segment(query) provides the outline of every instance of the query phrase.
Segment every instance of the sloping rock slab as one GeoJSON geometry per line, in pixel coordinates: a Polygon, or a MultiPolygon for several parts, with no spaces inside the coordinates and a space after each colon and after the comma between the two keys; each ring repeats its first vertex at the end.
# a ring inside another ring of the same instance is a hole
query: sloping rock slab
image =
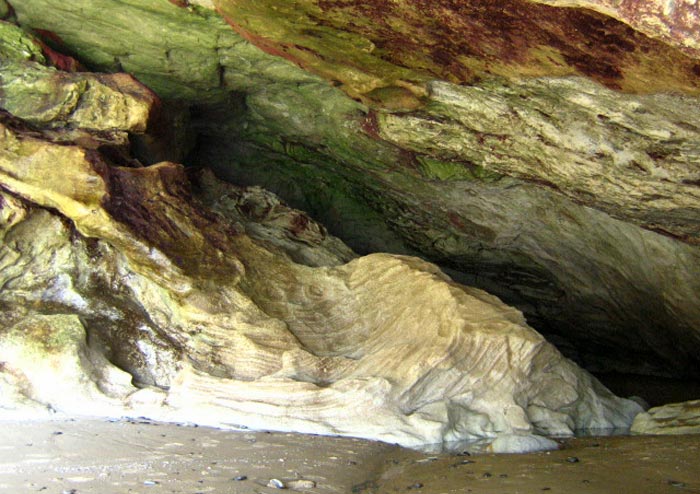
{"type": "Polygon", "coordinates": [[[18,123],[6,122],[0,140],[1,214],[0,299],[3,309],[0,344],[4,350],[1,369],[3,389],[55,411],[80,412],[80,403],[99,404],[85,409],[90,414],[115,415],[129,414],[227,427],[241,427],[366,437],[409,446],[539,433],[569,435],[576,429],[627,427],[640,408],[635,403],[617,398],[562,355],[526,324],[522,314],[482,291],[455,284],[435,266],[415,258],[381,254],[362,257],[343,264],[319,262],[317,267],[295,263],[279,244],[243,234],[238,213],[231,220],[205,207],[193,194],[183,167],[167,162],[143,169],[110,166],[98,153],[67,142],[54,143],[39,132],[26,133],[18,123]],[[133,377],[126,383],[123,370],[133,377]]]}
{"type": "Polygon", "coordinates": [[[633,433],[644,434],[666,434],[670,435],[683,434],[700,434],[700,400],[694,400],[690,401],[671,404],[653,408],[645,412],[639,414],[634,421],[631,430],[633,433]]]}

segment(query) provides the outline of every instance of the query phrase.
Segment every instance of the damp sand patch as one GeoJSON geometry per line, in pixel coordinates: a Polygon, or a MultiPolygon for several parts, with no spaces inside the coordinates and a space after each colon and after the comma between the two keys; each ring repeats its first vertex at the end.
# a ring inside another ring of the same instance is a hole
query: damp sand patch
{"type": "Polygon", "coordinates": [[[484,493],[608,493],[613,492],[700,493],[700,436],[631,436],[589,437],[560,440],[560,450],[525,454],[428,454],[366,440],[282,433],[238,432],[137,420],[116,421],[76,419],[49,421],[0,421],[0,491],[19,493],[39,492],[76,494],[167,493],[275,493],[283,489],[288,492],[377,494],[398,492],[431,494],[484,493]]]}

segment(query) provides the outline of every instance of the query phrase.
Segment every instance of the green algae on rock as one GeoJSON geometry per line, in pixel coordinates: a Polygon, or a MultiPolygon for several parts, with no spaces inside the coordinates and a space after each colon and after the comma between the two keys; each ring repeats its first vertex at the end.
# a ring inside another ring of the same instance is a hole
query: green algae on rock
{"type": "MultiPolygon", "coordinates": [[[[259,234],[252,240],[230,221],[241,221],[241,210],[226,207],[221,186],[208,196],[219,204],[217,214],[192,195],[182,167],[168,162],[141,169],[111,166],[94,150],[83,150],[78,143],[53,142],[54,131],[28,131],[12,120],[5,122],[0,159],[2,194],[3,254],[0,259],[1,302],[4,308],[0,345],[3,349],[2,384],[10,396],[22,395],[61,413],[80,413],[75,397],[84,397],[94,405],[88,413],[102,415],[138,414],[166,420],[366,437],[413,446],[424,444],[538,434],[572,434],[574,429],[626,426],[640,409],[635,403],[617,398],[526,325],[523,315],[484,292],[455,284],[434,266],[416,258],[377,254],[344,263],[330,251],[317,262],[295,263],[290,256],[297,249],[279,241],[281,234],[259,234]],[[52,364],[63,378],[64,390],[46,385],[52,364]],[[114,365],[133,376],[130,384],[114,365]],[[49,354],[59,356],[59,366],[49,354]]],[[[279,207],[277,221],[266,226],[282,230],[291,242],[332,247],[300,213],[279,207]]],[[[265,211],[270,198],[248,193],[246,211],[265,211]]],[[[305,258],[313,260],[315,251],[307,249],[305,258]]],[[[200,186],[214,179],[204,176],[200,186]]]]}
{"type": "Polygon", "coordinates": [[[63,126],[72,125],[91,130],[120,130],[134,132],[144,132],[148,125],[148,120],[157,98],[150,90],[135,81],[132,76],[121,74],[113,75],[63,72],[43,65],[46,61],[38,43],[16,26],[0,21],[0,107],[16,116],[36,125],[63,126]]]}
{"type": "Polygon", "coordinates": [[[36,61],[40,63],[44,63],[45,59],[38,43],[27,33],[15,25],[4,21],[0,21],[0,59],[4,61],[10,60],[19,61],[36,61]]]}
{"type": "MultiPolygon", "coordinates": [[[[96,0],[66,3],[55,0],[25,0],[14,7],[21,25],[53,33],[63,47],[93,69],[128,70],[166,99],[177,99],[191,108],[192,131],[200,133],[192,161],[215,168],[219,175],[247,185],[265,185],[309,212],[362,251],[383,250],[422,255],[456,270],[457,275],[518,305],[541,330],[577,348],[571,353],[593,368],[670,375],[697,375],[698,305],[688,302],[699,294],[698,250],[692,246],[696,193],[694,119],[676,111],[684,105],[696,105],[697,67],[688,57],[598,15],[576,9],[538,10],[557,13],[545,26],[557,31],[556,18],[578,19],[587,31],[571,34],[573,45],[529,51],[544,72],[506,70],[486,48],[471,64],[492,64],[494,69],[463,87],[445,82],[430,83],[438,68],[405,67],[360,77],[364,102],[375,110],[345,96],[354,81],[323,80],[282,57],[258,49],[233,31],[215,12],[197,6],[179,7],[165,0],[131,1],[96,0]],[[556,170],[574,175],[548,177],[532,149],[551,151],[550,143],[536,140],[516,154],[507,141],[498,140],[498,128],[544,129],[567,142],[571,122],[554,111],[562,95],[548,97],[546,86],[537,101],[549,101],[542,115],[525,101],[511,102],[502,94],[545,80],[571,94],[593,88],[612,102],[600,115],[583,112],[585,120],[596,126],[582,135],[602,156],[564,148],[546,156],[556,170]],[[457,94],[502,95],[503,120],[489,114],[496,135],[469,139],[472,162],[411,135],[407,122],[428,122],[444,131],[464,132],[450,108],[428,97],[426,87],[440,87],[457,94]],[[628,95],[611,92],[583,78],[553,78],[558,74],[588,75],[612,87],[623,87],[628,95]],[[649,133],[648,121],[655,121],[674,136],[649,133]],[[686,96],[629,94],[657,90],[686,92],[686,96]],[[581,167],[562,167],[572,155],[586,158],[581,167]],[[681,238],[681,242],[645,231],[639,225],[681,238]],[[599,133],[618,146],[606,150],[599,133]],[[644,187],[644,193],[624,194],[637,184],[644,187]],[[627,137],[644,150],[628,149],[627,137]],[[505,155],[503,161],[491,154],[491,147],[505,155]],[[597,60],[601,46],[612,53],[597,60]],[[657,184],[665,193],[657,198],[652,190],[657,184]],[[404,101],[412,112],[400,112],[404,101]],[[592,174],[587,163],[602,173],[592,174]]],[[[249,13],[270,11],[270,3],[239,2],[235,7],[219,5],[234,24],[243,25],[249,13]],[[248,12],[237,19],[235,9],[248,12]]],[[[317,33],[334,37],[337,46],[372,48],[329,21],[317,33]]],[[[386,67],[397,60],[389,42],[348,58],[359,61],[386,55],[376,66],[386,67]]],[[[513,17],[510,27],[523,22],[522,8],[501,8],[497,13],[513,17]]],[[[477,18],[488,21],[489,6],[475,1],[470,10],[477,18]]],[[[336,19],[357,11],[359,4],[325,12],[336,19]]],[[[447,56],[440,65],[447,72],[464,60],[447,56]]],[[[320,14],[315,2],[306,2],[301,12],[320,14]]],[[[294,55],[317,57],[300,46],[289,48],[294,55]]],[[[415,28],[438,32],[450,23],[415,28]]],[[[564,31],[552,39],[568,44],[564,31]]],[[[391,7],[411,10],[419,2],[391,7]]],[[[312,30],[299,33],[300,38],[314,38],[312,30]]],[[[278,18],[270,27],[271,36],[279,28],[278,18]]],[[[352,30],[372,29],[359,22],[352,30]]],[[[443,3],[423,6],[433,10],[443,3]]],[[[365,69],[356,67],[348,75],[365,69]]]]}

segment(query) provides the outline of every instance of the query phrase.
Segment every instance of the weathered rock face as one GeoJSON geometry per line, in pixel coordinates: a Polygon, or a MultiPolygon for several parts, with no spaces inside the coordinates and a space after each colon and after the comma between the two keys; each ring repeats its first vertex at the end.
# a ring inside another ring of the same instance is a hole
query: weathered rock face
{"type": "MultiPolygon", "coordinates": [[[[423,97],[422,84],[431,79],[441,79],[456,83],[473,83],[482,77],[501,76],[554,76],[585,75],[610,87],[632,91],[666,90],[673,87],[698,93],[697,60],[614,19],[592,11],[582,2],[574,8],[562,8],[559,0],[548,2],[474,0],[467,2],[413,0],[407,2],[310,0],[295,2],[214,0],[216,7],[238,33],[269,53],[283,56],[309,70],[342,83],[349,94],[404,108],[411,99],[423,97]]],[[[664,40],[680,43],[695,55],[698,41],[692,30],[698,23],[697,10],[673,1],[689,14],[666,22],[666,33],[658,33],[664,40]],[[673,41],[669,32],[675,28],[686,28],[685,37],[679,29],[673,41]]],[[[618,9],[618,17],[648,28],[654,20],[665,16],[643,15],[631,19],[629,5],[618,9]]]]}
{"type": "Polygon", "coordinates": [[[689,402],[675,403],[653,408],[645,412],[638,414],[633,423],[632,428],[632,433],[643,434],[666,434],[670,435],[691,434],[696,434],[700,433],[700,400],[687,401],[689,402]]]}
{"type": "Polygon", "coordinates": [[[413,257],[379,254],[360,258],[306,214],[287,207],[260,187],[238,188],[162,159],[186,159],[240,185],[264,185],[306,210],[358,250],[416,254],[441,263],[460,280],[487,289],[523,309],[530,323],[559,341],[590,368],[698,377],[700,340],[700,174],[700,70],[692,34],[680,35],[677,26],[693,26],[694,17],[660,18],[674,29],[650,37],[654,15],[632,18],[624,6],[588,5],[597,11],[524,2],[339,2],[196,2],[85,0],[24,0],[5,14],[43,37],[43,45],[10,24],[4,25],[0,101],[4,110],[0,162],[3,250],[0,268],[2,316],[0,384],[5,408],[38,403],[77,413],[75,396],[84,396],[100,414],[133,412],[166,419],[372,437],[412,445],[499,436],[506,446],[520,444],[519,435],[628,425],[639,406],[611,395],[530,328],[520,313],[484,292],[455,284],[433,265],[413,257]],[[45,386],[51,372],[63,375],[64,388],[45,386]],[[75,72],[83,66],[116,74],[75,72]]]}
{"type": "Polygon", "coordinates": [[[595,10],[620,20],[649,36],[663,40],[670,44],[677,46],[687,53],[696,58],[700,55],[700,40],[697,35],[700,27],[700,13],[694,0],[678,1],[648,0],[594,0],[590,1],[566,0],[538,0],[542,3],[557,6],[564,6],[585,8],[595,10]]]}
{"type": "MultiPolygon", "coordinates": [[[[522,315],[484,292],[455,284],[435,267],[416,258],[377,254],[341,263],[354,255],[301,212],[286,209],[267,193],[224,186],[205,173],[200,182],[203,203],[190,195],[183,167],[165,162],[146,168],[111,167],[97,151],[69,142],[52,143],[53,134],[23,130],[21,123],[5,117],[0,144],[2,243],[0,278],[3,311],[0,343],[3,408],[25,415],[32,404],[67,413],[114,415],[126,413],[221,426],[241,426],[367,437],[413,446],[497,437],[520,448],[523,440],[510,439],[535,434],[571,434],[576,428],[625,427],[640,409],[634,402],[618,399],[526,325],[522,315]],[[253,228],[251,218],[263,219],[261,227],[253,228]],[[255,240],[236,221],[245,221],[255,240]],[[307,265],[294,263],[292,256],[305,260],[307,265]]],[[[548,444],[533,438],[534,448],[548,444]]]]}
{"type": "Polygon", "coordinates": [[[42,30],[92,68],[133,73],[165,99],[188,107],[198,144],[190,159],[239,184],[264,185],[310,213],[360,252],[387,251],[421,255],[455,271],[455,277],[489,290],[525,311],[528,320],[592,369],[698,377],[700,267],[698,248],[698,142],[697,99],[700,67],[693,51],[697,31],[680,29],[696,22],[692,9],[679,2],[667,16],[651,2],[642,19],[624,4],[591,3],[573,8],[512,2],[471,2],[458,8],[447,2],[387,4],[380,20],[374,7],[358,2],[212,2],[228,21],[200,6],[179,7],[163,0],[144,2],[83,1],[67,6],[55,0],[29,0],[13,7],[22,25],[42,30]],[[647,28],[656,22],[675,27],[667,35],[647,28]]]}

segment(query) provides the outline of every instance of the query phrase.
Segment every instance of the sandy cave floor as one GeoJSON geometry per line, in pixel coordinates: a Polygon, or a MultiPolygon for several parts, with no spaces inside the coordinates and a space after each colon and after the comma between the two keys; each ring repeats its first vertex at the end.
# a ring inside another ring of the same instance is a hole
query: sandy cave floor
{"type": "Polygon", "coordinates": [[[681,436],[580,438],[564,441],[559,451],[519,455],[430,455],[380,443],[348,438],[335,438],[278,433],[224,431],[202,427],[185,427],[142,420],[79,420],[20,422],[0,422],[0,491],[14,494],[40,492],[50,494],[195,493],[275,493],[281,490],[268,485],[273,478],[283,482],[288,492],[377,494],[406,492],[426,494],[459,493],[615,493],[700,493],[700,436],[681,436]]]}

